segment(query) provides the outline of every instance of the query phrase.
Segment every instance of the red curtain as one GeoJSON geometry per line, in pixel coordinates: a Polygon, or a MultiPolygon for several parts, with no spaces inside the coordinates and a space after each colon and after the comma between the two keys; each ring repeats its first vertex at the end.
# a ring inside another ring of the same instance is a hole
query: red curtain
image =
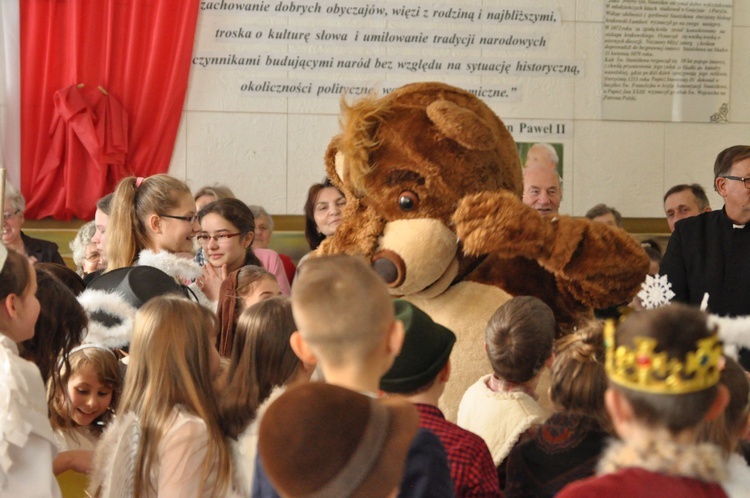
{"type": "Polygon", "coordinates": [[[51,216],[57,219],[92,218],[98,198],[111,191],[124,175],[148,176],[168,170],[186,93],[200,0],[20,0],[21,35],[21,187],[27,202],[26,216],[31,219],[51,216]]]}

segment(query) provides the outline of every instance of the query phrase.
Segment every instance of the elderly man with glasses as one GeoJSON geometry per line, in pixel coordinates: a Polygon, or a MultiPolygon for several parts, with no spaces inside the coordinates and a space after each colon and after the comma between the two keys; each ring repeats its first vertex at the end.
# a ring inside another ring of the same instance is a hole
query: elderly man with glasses
{"type": "Polygon", "coordinates": [[[8,248],[25,255],[34,263],[39,262],[57,263],[64,265],[64,261],[58,251],[58,247],[55,243],[30,237],[21,231],[21,227],[24,222],[25,200],[21,194],[11,185],[6,182],[5,189],[5,200],[3,212],[2,235],[2,243],[8,248]]]}
{"type": "MultiPolygon", "coordinates": [[[[750,145],[736,145],[719,152],[714,165],[714,189],[725,199],[723,209],[680,220],[676,224],[661,265],[662,273],[667,275],[676,296],[673,300],[700,305],[706,293],[708,294],[708,310],[715,314],[732,316],[750,315],[750,213],[750,145]]],[[[750,367],[750,351],[742,350],[739,360],[746,369],[750,367]]]]}

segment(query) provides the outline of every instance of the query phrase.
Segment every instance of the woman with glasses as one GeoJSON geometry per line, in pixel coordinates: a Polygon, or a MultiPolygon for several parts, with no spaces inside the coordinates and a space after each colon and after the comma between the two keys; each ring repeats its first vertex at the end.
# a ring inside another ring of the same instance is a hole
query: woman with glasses
{"type": "Polygon", "coordinates": [[[283,294],[290,295],[289,283],[282,262],[276,252],[265,248],[251,248],[255,233],[255,221],[251,210],[245,203],[237,199],[226,198],[212,202],[204,206],[198,214],[201,229],[197,238],[203,250],[205,262],[203,278],[198,280],[199,286],[206,296],[213,301],[218,298],[221,282],[231,273],[247,265],[261,266],[274,275],[283,294]]]}
{"type": "Polygon", "coordinates": [[[57,244],[49,241],[29,237],[20,230],[24,222],[25,198],[13,186],[6,182],[5,187],[5,201],[3,209],[2,242],[5,247],[12,249],[19,253],[27,256],[32,263],[43,262],[65,264],[59,253],[57,244]]]}

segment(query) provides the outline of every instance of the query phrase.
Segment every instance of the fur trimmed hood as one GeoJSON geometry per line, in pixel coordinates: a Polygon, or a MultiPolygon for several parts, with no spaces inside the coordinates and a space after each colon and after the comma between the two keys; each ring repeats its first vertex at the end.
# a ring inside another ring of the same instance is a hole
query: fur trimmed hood
{"type": "Polygon", "coordinates": [[[685,445],[675,442],[666,431],[657,431],[651,437],[634,441],[614,441],[603,454],[598,465],[598,475],[614,473],[627,468],[637,467],[649,471],[677,477],[686,477],[719,484],[727,478],[727,465],[721,451],[717,446],[707,443],[685,445]]]}
{"type": "Polygon", "coordinates": [[[87,289],[77,297],[89,318],[89,322],[83,342],[100,344],[113,349],[129,346],[133,330],[136,308],[129,303],[122,294],[93,289],[87,289]],[[108,326],[107,321],[112,324],[108,326]]]}

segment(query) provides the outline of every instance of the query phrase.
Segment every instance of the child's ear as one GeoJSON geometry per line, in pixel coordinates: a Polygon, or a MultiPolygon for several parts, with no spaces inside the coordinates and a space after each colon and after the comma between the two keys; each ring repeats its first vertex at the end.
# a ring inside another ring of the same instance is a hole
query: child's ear
{"type": "Polygon", "coordinates": [[[402,348],[405,336],[405,330],[403,322],[399,320],[394,320],[389,330],[386,347],[388,351],[392,356],[394,358],[398,356],[402,348]]]}
{"type": "Polygon", "coordinates": [[[161,233],[161,219],[158,215],[154,213],[149,216],[147,221],[147,225],[150,231],[154,233],[161,233]]]}
{"type": "Polygon", "coordinates": [[[610,386],[605,392],[605,405],[615,428],[620,436],[624,437],[620,430],[631,424],[633,418],[633,411],[632,407],[626,398],[620,392],[610,386]]]}
{"type": "Polygon", "coordinates": [[[451,372],[451,363],[449,358],[448,360],[444,366],[441,370],[438,375],[438,380],[443,383],[447,383],[449,381],[451,372]]]}
{"type": "Polygon", "coordinates": [[[730,400],[730,394],[727,388],[724,384],[717,384],[717,394],[711,406],[707,412],[704,418],[707,421],[711,421],[717,419],[724,411],[730,400]]]}
{"type": "Polygon", "coordinates": [[[290,345],[293,351],[303,364],[308,365],[317,365],[317,359],[299,332],[300,331],[296,331],[289,337],[290,345]]]}
{"type": "Polygon", "coordinates": [[[2,304],[2,308],[11,320],[15,320],[17,316],[17,304],[16,302],[18,297],[15,293],[11,293],[3,300],[2,304]]]}

